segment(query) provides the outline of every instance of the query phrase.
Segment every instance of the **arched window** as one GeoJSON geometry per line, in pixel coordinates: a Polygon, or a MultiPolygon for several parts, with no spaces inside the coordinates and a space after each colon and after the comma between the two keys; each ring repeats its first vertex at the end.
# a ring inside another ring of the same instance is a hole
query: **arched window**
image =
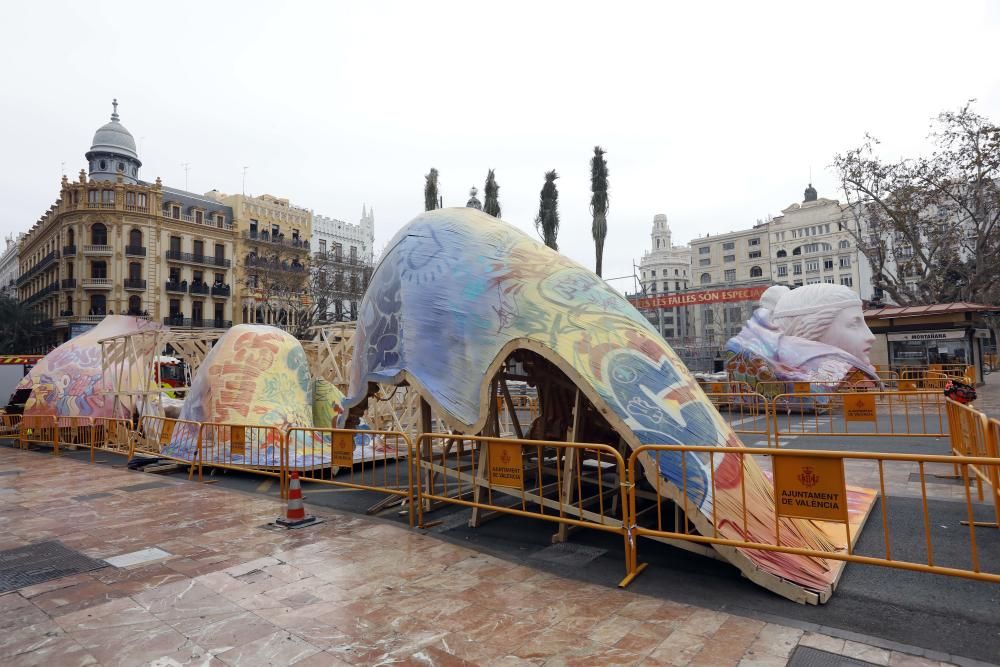
{"type": "Polygon", "coordinates": [[[750,270],[750,278],[762,277],[762,271],[761,267],[757,266],[753,266],[750,270]]]}
{"type": "Polygon", "coordinates": [[[129,298],[128,305],[128,314],[135,316],[141,315],[142,310],[142,306],[141,299],[138,295],[134,295],[129,298]]]}
{"type": "Polygon", "coordinates": [[[129,234],[129,246],[134,247],[141,247],[143,239],[141,230],[137,229],[132,229],[129,234]]]}
{"type": "Polygon", "coordinates": [[[95,223],[91,229],[91,245],[108,245],[107,228],[103,223],[95,223]]]}
{"type": "Polygon", "coordinates": [[[75,246],[75,231],[70,227],[67,231],[67,245],[71,246],[75,246]]]}
{"type": "Polygon", "coordinates": [[[661,243],[660,239],[657,239],[656,242],[656,246],[658,250],[660,247],[660,243],[661,243]]]}
{"type": "Polygon", "coordinates": [[[129,265],[129,280],[140,280],[142,276],[142,267],[140,263],[136,262],[131,262],[129,265]]]}
{"type": "Polygon", "coordinates": [[[700,279],[701,284],[706,285],[711,283],[711,275],[708,273],[702,273],[700,279]]]}
{"type": "Polygon", "coordinates": [[[779,258],[783,258],[787,256],[787,252],[784,250],[779,250],[776,256],[779,258]]]}
{"type": "Polygon", "coordinates": [[[801,247],[797,247],[793,249],[792,254],[794,256],[801,255],[802,249],[801,247]]]}

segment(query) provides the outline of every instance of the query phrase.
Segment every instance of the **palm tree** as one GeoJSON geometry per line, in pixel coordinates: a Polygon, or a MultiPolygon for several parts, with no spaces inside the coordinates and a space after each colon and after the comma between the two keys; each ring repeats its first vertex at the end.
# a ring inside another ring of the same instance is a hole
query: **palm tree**
{"type": "Polygon", "coordinates": [[[0,298],[0,354],[23,354],[33,349],[32,339],[36,338],[42,334],[38,327],[38,314],[34,311],[27,308],[16,300],[9,298],[0,298]]]}
{"type": "Polygon", "coordinates": [[[591,207],[593,218],[592,234],[595,242],[596,260],[596,273],[600,278],[602,274],[603,252],[604,244],[607,233],[607,214],[609,206],[608,191],[608,170],[606,161],[604,157],[605,151],[599,146],[594,146],[594,156],[591,160],[591,188],[592,192],[591,207]]]}
{"type": "Polygon", "coordinates": [[[439,208],[438,183],[438,172],[436,168],[431,168],[429,173],[425,177],[426,180],[424,193],[425,201],[425,211],[430,211],[439,208]]]}
{"type": "Polygon", "coordinates": [[[499,187],[495,180],[494,170],[490,168],[484,188],[484,204],[483,208],[484,212],[497,218],[501,218],[501,208],[498,199],[498,193],[499,187]]]}
{"type": "Polygon", "coordinates": [[[559,227],[558,204],[558,193],[555,183],[558,176],[554,169],[545,174],[545,183],[540,193],[540,204],[538,216],[535,221],[536,229],[542,237],[546,245],[554,250],[558,250],[556,239],[559,227]]]}

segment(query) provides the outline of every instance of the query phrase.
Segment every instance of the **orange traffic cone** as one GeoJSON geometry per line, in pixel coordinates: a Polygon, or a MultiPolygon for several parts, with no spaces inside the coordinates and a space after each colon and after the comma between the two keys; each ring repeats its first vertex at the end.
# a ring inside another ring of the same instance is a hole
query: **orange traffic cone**
{"type": "Polygon", "coordinates": [[[295,528],[299,528],[315,524],[320,522],[316,517],[306,514],[303,503],[298,471],[293,471],[290,476],[288,492],[288,505],[285,518],[277,518],[275,523],[280,526],[290,529],[295,528]]]}

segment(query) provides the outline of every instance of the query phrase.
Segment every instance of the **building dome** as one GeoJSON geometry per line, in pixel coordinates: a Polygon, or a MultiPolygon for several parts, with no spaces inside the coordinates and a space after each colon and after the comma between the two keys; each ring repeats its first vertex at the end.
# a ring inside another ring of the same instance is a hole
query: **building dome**
{"type": "Polygon", "coordinates": [[[116,98],[113,102],[113,111],[110,122],[100,127],[95,133],[90,150],[85,154],[90,166],[90,178],[100,180],[115,180],[120,174],[126,182],[135,183],[138,179],[138,169],[142,165],[138,157],[134,137],[119,121],[117,110],[118,104],[116,98]]]}

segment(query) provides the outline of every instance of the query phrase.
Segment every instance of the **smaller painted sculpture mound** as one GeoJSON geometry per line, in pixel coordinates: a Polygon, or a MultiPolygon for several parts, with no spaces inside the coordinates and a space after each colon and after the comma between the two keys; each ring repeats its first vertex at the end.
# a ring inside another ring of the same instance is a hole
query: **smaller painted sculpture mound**
{"type": "MultiPolygon", "coordinates": [[[[286,332],[271,326],[243,324],[232,328],[216,343],[199,368],[180,412],[179,420],[162,452],[165,456],[194,461],[197,449],[199,424],[240,425],[246,427],[274,427],[266,429],[219,427],[207,427],[202,434],[202,462],[275,467],[281,466],[281,438],[293,428],[330,428],[335,416],[341,412],[343,396],[333,384],[311,378],[305,353],[299,341],[286,332]]],[[[292,430],[288,439],[288,467],[295,469],[329,467],[332,461],[330,438],[324,434],[292,430]]],[[[379,443],[372,436],[357,434],[354,439],[354,461],[370,459],[379,443]]]]}
{"type": "Polygon", "coordinates": [[[130,418],[134,409],[141,409],[141,405],[134,405],[130,398],[117,403],[111,393],[118,384],[118,372],[122,371],[129,376],[122,384],[131,387],[141,387],[146,369],[128,363],[116,364],[106,374],[102,369],[102,352],[99,340],[162,327],[158,324],[131,316],[109,315],[92,329],[62,344],[43,358],[16,387],[15,391],[31,389],[31,394],[25,406],[25,415],[52,415],[62,417],[107,417],[130,418]]]}
{"type": "MultiPolygon", "coordinates": [[[[846,387],[871,388],[882,385],[868,357],[873,336],[864,321],[859,297],[847,287],[819,283],[791,290],[782,286],[770,287],[761,298],[760,306],[738,334],[727,342],[727,371],[732,380],[745,382],[758,392],[770,398],[783,393],[794,393],[806,383],[812,393],[834,392],[846,387]]],[[[818,396],[811,401],[822,402],[824,397],[818,396]]]]}

